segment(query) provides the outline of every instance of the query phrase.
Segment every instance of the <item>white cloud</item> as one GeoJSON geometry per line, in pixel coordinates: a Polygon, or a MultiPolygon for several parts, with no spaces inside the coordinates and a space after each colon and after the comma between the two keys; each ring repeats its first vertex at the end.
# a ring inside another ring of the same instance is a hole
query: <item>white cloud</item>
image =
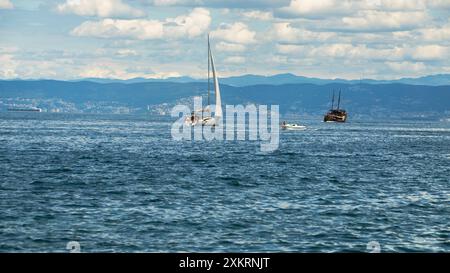
{"type": "Polygon", "coordinates": [[[320,18],[325,16],[345,14],[352,12],[352,5],[351,1],[345,0],[292,0],[288,6],[278,9],[276,13],[282,17],[295,17],[316,18],[320,18]]]}
{"type": "Polygon", "coordinates": [[[137,17],[141,17],[146,14],[142,11],[132,7],[122,2],[122,0],[67,0],[66,2],[57,6],[57,10],[61,13],[71,13],[82,16],[112,17],[132,18],[137,17]]]}
{"type": "Polygon", "coordinates": [[[367,55],[363,53],[368,50],[367,49],[364,45],[360,45],[354,46],[350,44],[330,44],[332,45],[328,45],[314,48],[310,53],[316,56],[327,56],[331,58],[359,58],[362,56],[367,56],[367,55]]]}
{"type": "Polygon", "coordinates": [[[81,67],[79,72],[78,77],[83,78],[99,78],[120,79],[143,78],[160,78],[177,77],[182,76],[177,72],[169,71],[165,71],[155,72],[148,69],[142,68],[140,72],[134,71],[127,66],[122,64],[109,61],[100,61],[81,67]]]}
{"type": "Polygon", "coordinates": [[[163,23],[156,20],[125,20],[106,19],[99,21],[87,21],[72,30],[71,34],[77,36],[87,36],[105,38],[117,38],[138,39],[142,40],[149,39],[158,39],[163,37],[163,23]]]}
{"type": "MultiPolygon", "coordinates": [[[[118,50],[100,49],[96,50],[92,50],[88,53],[80,51],[70,51],[63,50],[56,52],[51,51],[29,50],[17,50],[13,48],[4,48],[0,46],[0,79],[11,79],[15,78],[32,79],[52,78],[55,79],[77,79],[87,77],[115,78],[126,79],[139,77],[152,78],[164,78],[185,75],[195,75],[200,72],[204,75],[204,68],[195,63],[189,63],[184,60],[176,63],[159,62],[156,58],[149,58],[145,56],[141,58],[130,58],[122,57],[116,54],[118,50]],[[2,53],[4,52],[16,52],[14,53],[2,53]]],[[[135,54],[125,50],[120,53],[135,54]]]]}
{"type": "Polygon", "coordinates": [[[227,8],[239,8],[237,9],[246,8],[276,8],[284,6],[288,4],[290,0],[148,0],[146,1],[155,6],[202,6],[206,7],[227,8]]]}
{"type": "Polygon", "coordinates": [[[143,40],[160,39],[165,38],[169,39],[188,38],[196,37],[206,32],[211,22],[210,14],[208,10],[201,8],[195,8],[190,14],[176,17],[177,18],[169,18],[164,21],[141,19],[124,20],[120,19],[104,19],[100,21],[88,21],[75,28],[71,33],[76,36],[88,36],[104,38],[122,38],[143,40]]]}
{"type": "Polygon", "coordinates": [[[318,41],[322,42],[336,37],[336,34],[331,32],[314,32],[304,29],[292,27],[290,23],[285,22],[281,23],[276,23],[273,25],[272,32],[275,39],[280,42],[291,43],[303,43],[307,42],[318,41]]]}
{"type": "Polygon", "coordinates": [[[122,79],[126,79],[140,77],[147,75],[144,73],[130,73],[122,66],[116,64],[112,62],[97,62],[92,65],[87,66],[80,72],[79,76],[82,78],[105,78],[122,79]]]}
{"type": "Polygon", "coordinates": [[[311,45],[278,44],[276,48],[279,53],[286,55],[304,56],[309,58],[330,60],[343,59],[356,61],[360,61],[364,60],[372,62],[384,61],[395,62],[410,61],[421,62],[444,61],[450,58],[450,47],[446,47],[438,45],[432,45],[414,46],[410,47],[406,46],[400,47],[397,46],[384,48],[369,47],[363,44],[356,45],[341,43],[335,43],[337,44],[311,45]]]}
{"type": "Polygon", "coordinates": [[[415,48],[411,55],[414,60],[425,61],[431,61],[444,60],[450,58],[450,51],[448,47],[446,47],[438,45],[426,45],[424,46],[419,46],[415,48]]]}
{"type": "Polygon", "coordinates": [[[182,0],[153,0],[152,3],[153,5],[158,6],[170,6],[182,4],[182,3],[187,1],[182,0]]]}
{"type": "Polygon", "coordinates": [[[256,10],[252,10],[250,11],[246,11],[242,13],[243,16],[248,19],[255,19],[264,21],[268,21],[273,19],[273,16],[271,12],[265,11],[256,10]]]}
{"type": "Polygon", "coordinates": [[[12,47],[8,46],[6,47],[0,46],[0,54],[9,54],[19,51],[19,48],[17,47],[12,47]]]}
{"type": "Polygon", "coordinates": [[[399,11],[412,10],[416,10],[435,9],[450,8],[450,1],[446,0],[379,0],[375,1],[366,1],[364,6],[368,9],[394,10],[399,11]]]}
{"type": "Polygon", "coordinates": [[[419,31],[421,35],[421,39],[426,41],[441,42],[441,43],[446,42],[450,42],[450,23],[440,27],[426,28],[419,30],[419,31]]]}
{"type": "Polygon", "coordinates": [[[137,56],[138,54],[136,50],[128,49],[119,49],[118,51],[117,49],[116,55],[121,56],[119,57],[124,57],[137,56]]]}
{"type": "Polygon", "coordinates": [[[428,19],[427,15],[424,11],[400,12],[389,12],[369,10],[367,11],[359,12],[355,17],[346,17],[342,18],[343,25],[343,29],[347,30],[362,31],[393,31],[411,29],[419,27],[428,19]]]}
{"type": "Polygon", "coordinates": [[[0,78],[12,79],[17,78],[50,78],[58,76],[57,73],[64,63],[71,64],[64,59],[50,60],[46,60],[36,59],[26,60],[22,57],[14,54],[6,54],[4,55],[0,54],[0,78]]]}
{"type": "Polygon", "coordinates": [[[231,64],[241,64],[246,62],[246,58],[241,56],[229,56],[231,57],[227,57],[224,61],[224,63],[231,64]]]}
{"type": "Polygon", "coordinates": [[[14,7],[10,0],[0,0],[0,9],[13,9],[14,7]]]}
{"type": "Polygon", "coordinates": [[[424,63],[420,62],[415,62],[403,61],[401,62],[386,62],[386,65],[392,70],[396,72],[402,73],[402,74],[414,72],[414,73],[424,71],[426,70],[426,67],[424,63]]]}
{"type": "Polygon", "coordinates": [[[289,55],[304,56],[308,58],[333,60],[340,59],[354,60],[356,61],[360,60],[383,61],[389,60],[394,61],[403,60],[406,54],[406,49],[397,47],[384,49],[369,48],[365,45],[356,45],[340,43],[328,44],[318,46],[314,45],[293,45],[277,44],[277,51],[283,54],[289,55]]]}
{"type": "Polygon", "coordinates": [[[10,54],[0,54],[0,78],[8,78],[6,79],[19,77],[20,76],[16,73],[16,69],[18,66],[18,62],[14,60],[14,55],[10,54]]]}
{"type": "MultiPolygon", "coordinates": [[[[164,77],[177,74],[203,77],[207,65],[203,62],[204,50],[196,37],[203,37],[211,29],[212,41],[218,60],[222,65],[221,74],[285,72],[304,74],[327,75],[333,77],[359,75],[363,69],[365,74],[377,77],[395,77],[406,74],[412,75],[450,72],[450,23],[448,19],[450,0],[282,0],[278,1],[262,0],[97,0],[58,0],[59,4],[54,4],[59,12],[95,17],[82,20],[70,33],[76,36],[106,38],[111,40],[69,39],[64,44],[64,49],[57,45],[42,42],[49,36],[43,29],[35,26],[37,43],[33,52],[13,49],[16,45],[24,42],[16,39],[5,40],[0,46],[0,77],[52,77],[65,78],[85,76],[124,78],[141,77],[164,77]],[[152,17],[137,17],[144,15],[140,7],[144,7],[152,17]],[[187,11],[191,7],[204,7],[187,11]],[[214,28],[210,27],[214,15],[214,28]],[[66,50],[71,54],[59,53],[66,50]],[[211,8],[211,13],[205,7],[211,8]]],[[[36,20],[49,15],[49,22],[60,23],[63,28],[70,27],[70,21],[62,22],[59,15],[42,13],[37,9],[36,20]]],[[[17,3],[12,0],[0,0],[0,7],[6,3],[17,3]]],[[[25,23],[17,19],[17,29],[23,28],[25,23]]]]}
{"type": "Polygon", "coordinates": [[[431,18],[430,13],[431,9],[441,9],[450,7],[450,0],[360,0],[356,1],[348,0],[291,0],[289,5],[279,9],[275,10],[275,16],[279,17],[292,18],[323,19],[320,21],[316,20],[315,25],[311,28],[318,29],[324,29],[336,31],[357,31],[362,32],[373,31],[400,31],[420,28],[429,23],[431,18]]]}
{"type": "Polygon", "coordinates": [[[307,47],[302,45],[283,44],[277,44],[276,47],[277,51],[282,54],[288,55],[299,54],[305,55],[306,53],[307,47]]]}
{"type": "Polygon", "coordinates": [[[247,25],[241,22],[237,22],[232,24],[226,24],[224,23],[219,26],[219,28],[211,32],[211,36],[216,39],[223,40],[231,43],[248,44],[254,43],[256,42],[255,38],[256,32],[250,30],[247,25]]]}
{"type": "Polygon", "coordinates": [[[218,51],[227,52],[242,52],[246,50],[246,46],[241,44],[231,43],[229,43],[221,41],[222,42],[217,43],[215,47],[218,51]]]}
{"type": "MultiPolygon", "coordinates": [[[[122,78],[117,76],[118,75],[123,75],[124,72],[122,71],[117,72],[109,66],[97,66],[91,67],[93,66],[89,67],[85,67],[87,68],[82,72],[81,72],[79,76],[83,78],[122,78]]],[[[99,64],[102,65],[104,64],[99,64]]]]}
{"type": "Polygon", "coordinates": [[[427,5],[427,1],[429,2],[429,0],[376,0],[378,1],[363,1],[362,5],[361,6],[362,8],[371,9],[375,9],[387,11],[402,11],[421,10],[425,9],[427,5]]]}
{"type": "Polygon", "coordinates": [[[190,14],[167,19],[164,27],[166,36],[173,36],[177,37],[182,36],[187,36],[190,38],[198,36],[206,32],[208,29],[211,22],[210,12],[206,9],[202,8],[195,8],[190,14]]]}
{"type": "Polygon", "coordinates": [[[446,0],[422,0],[427,2],[430,8],[441,9],[450,9],[450,1],[446,0]]]}

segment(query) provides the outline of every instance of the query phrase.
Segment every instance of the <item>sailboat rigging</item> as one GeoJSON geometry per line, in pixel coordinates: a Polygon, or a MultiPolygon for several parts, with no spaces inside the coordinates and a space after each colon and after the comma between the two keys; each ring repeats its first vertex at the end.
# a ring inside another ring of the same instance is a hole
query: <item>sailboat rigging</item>
{"type": "Polygon", "coordinates": [[[208,37],[208,83],[207,106],[203,109],[197,110],[191,113],[191,116],[186,118],[186,123],[193,126],[197,125],[210,126],[216,126],[222,116],[221,96],[220,91],[220,87],[217,72],[215,67],[214,58],[212,54],[210,43],[209,34],[208,37]],[[214,85],[215,97],[215,106],[214,117],[211,116],[210,103],[210,97],[211,85],[210,81],[211,75],[211,69],[212,71],[213,81],[214,85]],[[197,112],[202,112],[200,117],[196,115],[197,112]],[[204,113],[209,113],[209,115],[204,116],[204,113]]]}
{"type": "Polygon", "coordinates": [[[331,108],[324,117],[324,122],[346,122],[347,118],[347,112],[343,109],[340,108],[341,94],[341,90],[339,90],[339,94],[338,99],[337,106],[336,110],[334,107],[335,97],[335,93],[333,90],[332,103],[331,108]]]}

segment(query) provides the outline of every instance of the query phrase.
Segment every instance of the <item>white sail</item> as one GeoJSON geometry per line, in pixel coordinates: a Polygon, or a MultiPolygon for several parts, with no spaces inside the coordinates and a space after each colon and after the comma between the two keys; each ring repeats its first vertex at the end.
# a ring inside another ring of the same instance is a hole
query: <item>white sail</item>
{"type": "Polygon", "coordinates": [[[198,113],[206,112],[207,113],[211,112],[210,107],[208,104],[205,108],[201,109],[196,109],[195,112],[198,113]]]}
{"type": "Polygon", "coordinates": [[[221,103],[220,87],[219,84],[217,74],[214,63],[214,60],[211,51],[209,39],[209,34],[208,36],[208,104],[205,108],[201,109],[197,109],[189,116],[185,118],[185,123],[193,126],[197,125],[208,126],[215,126],[220,123],[218,122],[223,115],[221,103]],[[210,100],[209,99],[210,90],[209,86],[210,74],[210,64],[212,69],[214,82],[215,98],[215,102],[216,108],[214,117],[211,117],[211,114],[205,116],[204,113],[211,113],[211,108],[209,104],[210,100]],[[201,116],[197,115],[197,113],[201,113],[201,116]]]}
{"type": "Polygon", "coordinates": [[[214,59],[211,52],[211,49],[209,49],[210,53],[211,62],[211,66],[213,74],[214,83],[215,93],[215,105],[216,103],[215,118],[217,119],[221,117],[222,117],[222,111],[221,100],[220,89],[217,74],[214,63],[214,59]]]}

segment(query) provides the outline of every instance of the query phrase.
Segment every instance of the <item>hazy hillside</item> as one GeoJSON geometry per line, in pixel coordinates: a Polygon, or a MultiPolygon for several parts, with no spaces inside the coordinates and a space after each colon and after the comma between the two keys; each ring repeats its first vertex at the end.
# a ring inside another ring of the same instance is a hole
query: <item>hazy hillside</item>
{"type": "MultiPolygon", "coordinates": [[[[252,75],[251,74],[239,76],[221,78],[220,80],[222,84],[240,87],[245,86],[265,84],[271,85],[294,84],[302,84],[307,83],[321,85],[333,83],[359,84],[361,83],[380,84],[399,83],[415,85],[427,85],[431,86],[450,85],[450,75],[448,74],[433,75],[416,78],[404,78],[393,80],[382,80],[364,79],[356,80],[334,79],[326,79],[306,77],[287,73],[270,76],[252,75]]],[[[137,78],[125,80],[89,78],[80,81],[91,81],[101,83],[133,83],[156,82],[175,82],[180,83],[201,82],[205,82],[205,79],[195,79],[188,77],[171,77],[173,78],[161,79],[155,79],[137,78]]]]}
{"type": "Polygon", "coordinates": [[[380,80],[364,79],[356,80],[334,79],[325,79],[304,77],[291,74],[277,74],[279,75],[269,76],[245,75],[236,77],[232,77],[221,79],[221,83],[237,86],[242,86],[262,84],[269,84],[273,85],[306,83],[322,85],[333,83],[359,84],[363,83],[376,84],[382,84],[399,83],[415,85],[427,85],[431,86],[450,85],[450,75],[443,74],[441,75],[433,75],[417,78],[405,78],[394,80],[380,80]]]}
{"type": "MultiPolygon", "coordinates": [[[[446,117],[450,116],[450,86],[428,86],[397,84],[361,84],[355,85],[340,83],[333,83],[325,85],[305,84],[265,85],[256,85],[241,87],[234,87],[227,85],[221,85],[224,104],[245,104],[249,103],[264,104],[278,104],[282,113],[319,115],[325,112],[330,106],[330,98],[333,90],[342,90],[342,107],[348,110],[353,117],[363,116],[368,117],[405,117],[409,116],[431,118],[446,117]]],[[[8,106],[20,103],[24,105],[30,104],[50,110],[55,109],[59,111],[68,112],[77,110],[82,112],[93,111],[101,112],[105,107],[127,109],[131,112],[147,111],[149,105],[167,113],[175,103],[189,102],[189,98],[198,95],[206,94],[206,84],[201,82],[193,83],[173,83],[167,82],[133,83],[126,84],[120,83],[68,82],[44,80],[46,81],[0,81],[0,110],[5,111],[8,106]]]]}

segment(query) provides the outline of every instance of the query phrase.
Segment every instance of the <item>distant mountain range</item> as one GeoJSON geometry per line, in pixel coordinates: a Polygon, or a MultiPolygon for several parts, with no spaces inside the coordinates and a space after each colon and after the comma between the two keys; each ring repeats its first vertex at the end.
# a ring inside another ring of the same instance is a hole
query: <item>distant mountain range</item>
{"type": "MultiPolygon", "coordinates": [[[[443,74],[433,75],[416,78],[404,78],[393,80],[379,80],[365,79],[357,80],[335,79],[325,79],[305,77],[287,73],[288,74],[279,74],[271,76],[265,76],[248,74],[240,76],[221,78],[220,83],[238,87],[264,84],[272,85],[291,84],[303,84],[305,83],[321,85],[333,83],[360,84],[360,83],[375,84],[385,84],[398,83],[416,85],[426,85],[431,86],[450,85],[450,74],[443,74]]],[[[196,79],[189,77],[171,77],[173,78],[161,79],[156,79],[136,78],[125,80],[94,78],[89,78],[77,80],[78,81],[91,81],[101,83],[112,83],[116,82],[127,83],[158,82],[175,82],[179,83],[200,82],[205,82],[205,79],[196,79]]]]}
{"type": "MultiPolygon", "coordinates": [[[[326,84],[296,83],[297,84],[233,86],[225,84],[221,84],[223,104],[279,104],[282,114],[321,115],[330,108],[330,99],[333,90],[342,90],[342,99],[341,106],[349,112],[351,118],[377,118],[383,120],[390,118],[422,118],[437,119],[450,117],[450,86],[435,86],[413,85],[397,83],[370,84],[366,83],[354,84],[334,82],[326,84]]],[[[6,107],[12,103],[20,103],[50,109],[56,108],[64,112],[78,111],[87,112],[99,112],[110,109],[126,109],[130,112],[145,112],[149,109],[161,109],[157,111],[168,113],[173,105],[180,103],[189,103],[192,97],[206,94],[207,84],[203,82],[190,82],[184,83],[155,81],[151,82],[125,83],[121,82],[101,83],[89,81],[72,82],[48,80],[26,81],[0,81],[0,111],[5,111],[6,107]]]]}

